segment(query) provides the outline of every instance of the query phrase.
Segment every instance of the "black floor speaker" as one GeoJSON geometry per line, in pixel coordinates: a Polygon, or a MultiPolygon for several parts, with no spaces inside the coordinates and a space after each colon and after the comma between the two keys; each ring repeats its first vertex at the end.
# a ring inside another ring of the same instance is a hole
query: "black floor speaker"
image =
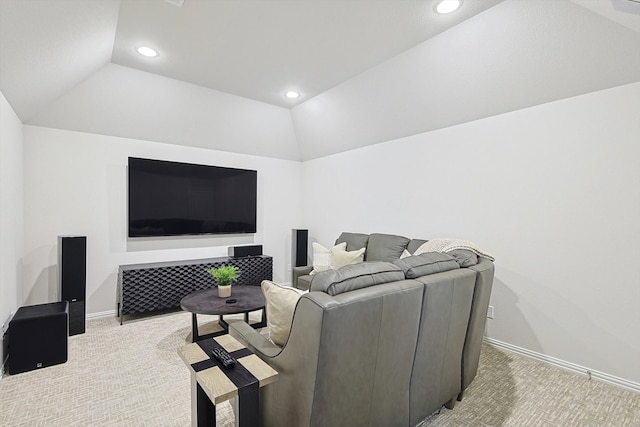
{"type": "Polygon", "coordinates": [[[292,263],[295,267],[306,266],[308,263],[308,229],[292,229],[292,263]]]}
{"type": "Polygon", "coordinates": [[[85,305],[86,295],[86,248],[87,240],[86,236],[58,236],[58,276],[61,289],[61,300],[69,302],[69,335],[75,335],[85,333],[85,327],[86,309],[85,305]]]}

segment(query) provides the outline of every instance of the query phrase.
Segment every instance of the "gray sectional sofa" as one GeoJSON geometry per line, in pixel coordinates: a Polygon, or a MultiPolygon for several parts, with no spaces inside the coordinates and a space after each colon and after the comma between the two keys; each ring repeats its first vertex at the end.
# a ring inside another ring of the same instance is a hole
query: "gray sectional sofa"
{"type": "Polygon", "coordinates": [[[298,301],[294,313],[290,335],[282,348],[269,341],[244,322],[230,324],[229,332],[279,372],[279,381],[261,389],[261,417],[264,426],[415,426],[444,404],[451,408],[476,374],[494,269],[493,262],[467,251],[456,251],[452,254],[431,252],[399,259],[405,249],[412,253],[426,241],[382,234],[342,233],[336,243],[346,242],[348,252],[366,247],[365,262],[319,273],[308,280],[298,269],[297,287],[311,287],[298,301]]]}

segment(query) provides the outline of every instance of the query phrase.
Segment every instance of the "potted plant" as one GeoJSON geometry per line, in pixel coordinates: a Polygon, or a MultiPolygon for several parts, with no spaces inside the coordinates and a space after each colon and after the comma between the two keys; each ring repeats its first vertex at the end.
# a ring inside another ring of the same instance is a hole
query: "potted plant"
{"type": "Polygon", "coordinates": [[[224,265],[217,268],[211,268],[206,271],[213,276],[218,286],[218,293],[219,297],[224,298],[228,298],[231,294],[231,286],[233,282],[238,278],[239,274],[239,268],[235,266],[228,265],[224,265]]]}

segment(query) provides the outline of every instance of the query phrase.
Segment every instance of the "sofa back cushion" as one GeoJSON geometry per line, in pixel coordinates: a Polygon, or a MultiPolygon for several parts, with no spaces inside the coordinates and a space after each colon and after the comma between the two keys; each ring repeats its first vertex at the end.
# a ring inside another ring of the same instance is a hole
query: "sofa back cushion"
{"type": "Polygon", "coordinates": [[[348,265],[343,267],[338,270],[329,270],[318,273],[311,282],[311,291],[321,291],[333,296],[358,289],[381,284],[405,280],[405,273],[397,266],[391,263],[385,262],[364,262],[358,264],[348,265]]]}
{"type": "Polygon", "coordinates": [[[422,253],[423,254],[406,257],[402,259],[396,260],[392,263],[402,269],[407,279],[411,279],[423,276],[456,269],[460,268],[460,267],[455,258],[448,254],[435,252],[422,253]]]}
{"type": "Polygon", "coordinates": [[[401,236],[386,234],[376,234],[378,233],[369,235],[365,256],[365,261],[382,261],[391,262],[397,259],[399,259],[411,239],[401,236]]]}
{"type": "Polygon", "coordinates": [[[354,251],[358,250],[362,248],[366,248],[369,237],[369,235],[359,233],[343,232],[338,238],[335,243],[337,245],[341,243],[347,243],[346,251],[354,251]]]}
{"type": "Polygon", "coordinates": [[[411,255],[421,246],[425,243],[427,242],[427,240],[419,239],[411,239],[407,246],[407,250],[411,255]]]}

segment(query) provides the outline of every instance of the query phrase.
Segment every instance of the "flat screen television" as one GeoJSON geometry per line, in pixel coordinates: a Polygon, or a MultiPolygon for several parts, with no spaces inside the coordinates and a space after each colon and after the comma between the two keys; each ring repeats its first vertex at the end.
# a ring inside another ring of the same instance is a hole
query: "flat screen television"
{"type": "Polygon", "coordinates": [[[257,171],[240,169],[129,157],[128,162],[128,237],[174,236],[183,235],[256,233],[257,193],[257,171]]]}

